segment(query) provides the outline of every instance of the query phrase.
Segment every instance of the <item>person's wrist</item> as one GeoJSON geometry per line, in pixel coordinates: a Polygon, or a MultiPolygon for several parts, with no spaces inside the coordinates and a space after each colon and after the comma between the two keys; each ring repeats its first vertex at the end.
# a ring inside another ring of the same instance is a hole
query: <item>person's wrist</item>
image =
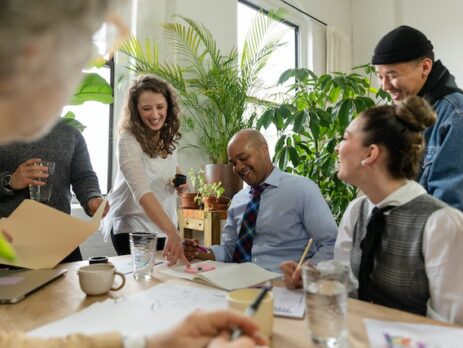
{"type": "Polygon", "coordinates": [[[9,173],[8,173],[3,176],[3,180],[2,182],[3,186],[6,190],[13,191],[14,189],[12,185],[13,179],[13,175],[15,174],[9,173]]]}

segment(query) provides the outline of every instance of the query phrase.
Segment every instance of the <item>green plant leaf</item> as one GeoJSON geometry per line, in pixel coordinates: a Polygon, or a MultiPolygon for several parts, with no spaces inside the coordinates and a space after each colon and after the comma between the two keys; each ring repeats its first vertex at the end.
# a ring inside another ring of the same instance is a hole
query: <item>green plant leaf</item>
{"type": "Polygon", "coordinates": [[[75,128],[81,132],[83,132],[86,128],[86,126],[81,123],[81,122],[77,120],[74,113],[70,111],[69,111],[63,116],[62,117],[62,121],[67,124],[74,127],[75,128]]]}
{"type": "Polygon", "coordinates": [[[95,101],[100,102],[105,104],[109,104],[113,102],[112,89],[106,80],[98,74],[94,73],[85,73],[84,78],[80,84],[79,87],[73,96],[70,103],[72,105],[78,105],[82,104],[87,101],[95,101]]]}

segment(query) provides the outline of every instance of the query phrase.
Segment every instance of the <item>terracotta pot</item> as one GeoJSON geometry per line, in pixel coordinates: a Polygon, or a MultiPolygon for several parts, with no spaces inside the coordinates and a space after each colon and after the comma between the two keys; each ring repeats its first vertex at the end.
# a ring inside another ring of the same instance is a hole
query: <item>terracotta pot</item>
{"type": "Polygon", "coordinates": [[[241,190],[243,186],[243,182],[241,178],[233,172],[233,167],[229,164],[207,164],[204,166],[205,178],[206,183],[210,184],[221,181],[222,185],[225,189],[223,196],[231,199],[234,195],[241,190]]]}
{"type": "Polygon", "coordinates": [[[195,202],[194,198],[196,197],[197,193],[192,193],[186,192],[188,193],[183,193],[181,196],[181,204],[182,208],[189,209],[198,209],[199,207],[197,203],[195,202]]]}
{"type": "Polygon", "coordinates": [[[219,202],[216,196],[209,196],[207,197],[203,197],[204,210],[207,211],[219,210],[218,205],[219,207],[219,202]]]}

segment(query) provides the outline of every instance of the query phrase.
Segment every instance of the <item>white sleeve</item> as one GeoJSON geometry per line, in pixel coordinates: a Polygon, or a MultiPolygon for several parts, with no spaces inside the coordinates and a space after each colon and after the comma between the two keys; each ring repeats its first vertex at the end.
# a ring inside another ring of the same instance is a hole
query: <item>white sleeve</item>
{"type": "Polygon", "coordinates": [[[438,320],[442,320],[454,323],[463,324],[463,252],[463,215],[459,210],[450,207],[446,207],[435,212],[429,217],[425,227],[423,238],[422,252],[424,256],[426,273],[429,281],[430,299],[427,304],[428,310],[428,315],[438,320]]]}
{"type": "Polygon", "coordinates": [[[151,191],[149,179],[145,171],[144,160],[144,153],[140,145],[134,136],[128,132],[123,132],[120,137],[118,143],[118,157],[120,170],[131,191],[137,204],[142,196],[151,191]]]}
{"type": "Polygon", "coordinates": [[[340,261],[350,264],[350,254],[352,247],[353,230],[356,222],[358,218],[361,204],[363,198],[365,197],[361,197],[354,200],[349,204],[344,213],[338,228],[338,233],[334,249],[334,259],[340,261]]]}

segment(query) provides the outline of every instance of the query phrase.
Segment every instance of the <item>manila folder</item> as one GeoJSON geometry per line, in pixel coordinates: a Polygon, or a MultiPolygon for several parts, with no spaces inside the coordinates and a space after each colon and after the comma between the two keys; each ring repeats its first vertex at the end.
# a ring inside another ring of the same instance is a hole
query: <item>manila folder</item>
{"type": "Polygon", "coordinates": [[[90,221],[84,221],[43,204],[32,200],[27,199],[22,202],[8,218],[2,218],[0,221],[0,228],[11,235],[13,239],[12,245],[16,252],[17,257],[15,261],[11,261],[0,259],[0,263],[32,269],[46,269],[53,268],[76,248],[86,239],[97,230],[106,204],[106,200],[104,200],[93,217],[90,221]]]}

